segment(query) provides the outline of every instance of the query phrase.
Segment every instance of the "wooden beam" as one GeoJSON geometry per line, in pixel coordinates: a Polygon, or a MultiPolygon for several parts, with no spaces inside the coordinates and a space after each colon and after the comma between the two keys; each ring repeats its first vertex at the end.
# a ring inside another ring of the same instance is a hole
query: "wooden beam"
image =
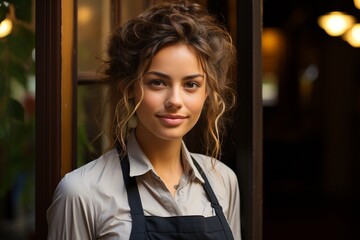
{"type": "Polygon", "coordinates": [[[262,87],[261,46],[262,22],[262,0],[249,0],[247,1],[237,1],[237,41],[238,60],[237,73],[237,90],[238,94],[237,117],[236,121],[237,125],[236,135],[238,139],[237,144],[237,174],[239,179],[241,194],[242,228],[243,240],[262,240],[262,212],[263,186],[262,181],[263,177],[262,170],[262,98],[261,93],[262,87]]]}
{"type": "Polygon", "coordinates": [[[61,161],[61,175],[63,176],[67,173],[76,168],[76,142],[77,136],[76,125],[77,123],[76,118],[77,114],[76,110],[77,102],[76,95],[77,97],[77,80],[76,82],[77,72],[76,43],[77,35],[75,31],[77,23],[76,19],[77,13],[77,8],[76,1],[72,0],[62,0],[62,9],[67,10],[62,12],[62,18],[61,27],[62,31],[61,36],[61,154],[62,152],[61,161]]]}
{"type": "Polygon", "coordinates": [[[75,166],[76,120],[75,122],[76,110],[76,82],[74,78],[76,70],[75,38],[76,1],[70,0],[55,0],[51,1],[43,0],[37,0],[36,3],[36,239],[46,239],[47,233],[46,211],[52,201],[52,197],[55,189],[62,176],[66,173],[72,170],[75,166]],[[60,11],[65,8],[68,11],[60,11]]]}
{"type": "Polygon", "coordinates": [[[36,239],[46,239],[47,232],[46,211],[51,202],[53,193],[61,176],[61,112],[61,16],[61,0],[37,0],[36,3],[36,239]]]}

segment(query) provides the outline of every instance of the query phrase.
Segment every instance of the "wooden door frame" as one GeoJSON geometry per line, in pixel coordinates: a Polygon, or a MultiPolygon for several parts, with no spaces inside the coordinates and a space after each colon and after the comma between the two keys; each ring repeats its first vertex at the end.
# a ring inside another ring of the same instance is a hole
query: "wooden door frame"
{"type": "Polygon", "coordinates": [[[36,219],[35,223],[36,233],[36,239],[46,239],[47,231],[47,225],[45,216],[47,208],[51,202],[53,192],[61,175],[61,0],[55,0],[51,1],[43,0],[36,0],[36,123],[36,194],[36,219]]]}
{"type": "MultiPolygon", "coordinates": [[[[74,156],[75,142],[74,125],[75,113],[70,118],[73,123],[64,123],[64,111],[76,111],[74,84],[72,90],[72,101],[73,107],[69,109],[63,108],[64,101],[62,94],[63,81],[62,76],[63,67],[62,36],[62,5],[65,0],[36,0],[36,239],[46,239],[47,234],[46,211],[52,200],[53,193],[64,172],[64,165],[70,166],[64,163],[63,154],[64,149],[71,152],[66,152],[65,156],[74,156]],[[73,134],[71,141],[73,146],[63,147],[69,137],[63,134],[69,126],[73,134]]],[[[238,54],[238,65],[237,70],[238,90],[237,122],[236,133],[238,137],[236,157],[236,172],[239,178],[241,194],[242,224],[242,232],[243,240],[262,240],[262,109],[261,86],[261,52],[262,0],[246,0],[237,2],[237,39],[236,43],[238,54]]],[[[75,159],[69,159],[65,161],[75,162],[75,159]]],[[[72,77],[76,76],[75,70],[72,77]]]]}
{"type": "Polygon", "coordinates": [[[236,120],[237,124],[236,136],[238,136],[237,147],[237,167],[236,171],[238,176],[241,193],[242,227],[242,234],[243,240],[262,240],[263,201],[262,145],[262,66],[261,62],[262,56],[261,48],[262,30],[262,0],[243,0],[236,2],[237,6],[237,29],[236,33],[237,37],[236,43],[238,56],[237,71],[237,95],[238,93],[237,116],[236,120]]]}
{"type": "Polygon", "coordinates": [[[76,19],[76,0],[36,0],[36,103],[35,131],[36,151],[36,176],[35,181],[36,187],[35,194],[36,204],[35,202],[36,214],[35,224],[36,232],[36,239],[47,239],[47,232],[46,211],[52,201],[52,197],[55,189],[61,178],[65,173],[73,169],[75,165],[76,122],[75,118],[76,106],[76,82],[73,76],[76,71],[72,66],[75,61],[75,48],[74,19],[76,19]],[[62,9],[72,10],[73,19],[65,18],[63,15],[62,9]]]}

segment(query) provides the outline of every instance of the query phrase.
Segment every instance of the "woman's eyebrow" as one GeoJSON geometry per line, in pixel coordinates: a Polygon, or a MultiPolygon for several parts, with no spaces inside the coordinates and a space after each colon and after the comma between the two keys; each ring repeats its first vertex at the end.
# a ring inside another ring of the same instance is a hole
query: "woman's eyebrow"
{"type": "MultiPolygon", "coordinates": [[[[161,72],[155,71],[151,71],[149,72],[148,72],[144,75],[148,75],[151,74],[156,75],[163,78],[170,79],[172,78],[168,75],[161,72]]],[[[185,80],[193,79],[199,77],[205,78],[204,77],[204,75],[200,74],[194,74],[186,76],[182,79],[185,80]]]]}
{"type": "Polygon", "coordinates": [[[200,74],[192,74],[194,75],[190,75],[183,78],[184,80],[188,80],[200,77],[203,78],[204,78],[204,75],[200,74]]]}
{"type": "Polygon", "coordinates": [[[149,72],[148,72],[144,75],[150,75],[151,74],[156,75],[160,77],[170,79],[170,76],[161,72],[155,71],[151,71],[149,72]]]}

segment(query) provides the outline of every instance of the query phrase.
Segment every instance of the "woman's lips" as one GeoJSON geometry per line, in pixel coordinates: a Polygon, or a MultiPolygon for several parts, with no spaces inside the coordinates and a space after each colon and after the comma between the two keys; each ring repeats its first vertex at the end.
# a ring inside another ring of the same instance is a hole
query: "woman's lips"
{"type": "Polygon", "coordinates": [[[179,115],[159,115],[157,116],[164,125],[171,126],[177,126],[184,122],[186,118],[185,116],[179,115]]]}

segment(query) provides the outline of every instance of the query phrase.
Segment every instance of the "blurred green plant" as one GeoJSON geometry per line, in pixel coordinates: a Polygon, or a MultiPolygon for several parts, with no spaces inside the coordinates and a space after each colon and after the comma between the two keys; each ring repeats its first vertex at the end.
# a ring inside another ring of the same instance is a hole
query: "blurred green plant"
{"type": "Polygon", "coordinates": [[[90,140],[88,127],[89,125],[89,114],[86,108],[86,102],[90,102],[89,97],[90,92],[88,90],[90,89],[83,89],[83,87],[79,87],[77,92],[78,96],[77,101],[77,168],[87,163],[94,158],[91,156],[96,156],[96,151],[94,146],[94,142],[90,140]]]}
{"type": "Polygon", "coordinates": [[[35,44],[35,37],[34,30],[32,26],[32,0],[0,0],[0,22],[7,18],[11,19],[13,23],[12,32],[7,36],[0,39],[0,197],[4,196],[15,187],[19,185],[19,179],[22,179],[20,190],[20,201],[27,202],[33,202],[34,193],[35,145],[35,103],[34,94],[32,89],[34,84],[35,64],[32,56],[34,52],[35,44]]]}

